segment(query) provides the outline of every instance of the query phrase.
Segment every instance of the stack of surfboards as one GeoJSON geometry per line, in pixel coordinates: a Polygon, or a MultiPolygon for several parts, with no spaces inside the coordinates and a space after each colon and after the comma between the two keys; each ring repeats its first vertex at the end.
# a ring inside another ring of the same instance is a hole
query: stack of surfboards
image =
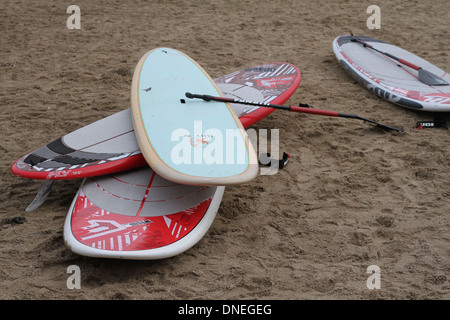
{"type": "MultiPolygon", "coordinates": [[[[301,77],[298,69],[291,64],[281,62],[264,64],[237,71],[212,80],[202,67],[182,52],[168,48],[157,48],[146,53],[137,64],[131,86],[131,107],[61,137],[21,157],[11,167],[12,173],[23,177],[44,180],[38,194],[27,210],[33,210],[43,202],[55,180],[84,178],[69,210],[64,227],[64,236],[67,246],[80,255],[99,257],[136,259],[160,259],[176,255],[190,248],[204,236],[215,218],[226,185],[245,183],[258,176],[258,163],[255,151],[244,129],[265,117],[275,110],[270,108],[185,99],[186,92],[276,104],[284,104],[298,87],[301,77]]],[[[344,35],[333,40],[333,50],[341,65],[364,86],[381,97],[404,107],[423,111],[450,112],[450,75],[423,59],[401,48],[369,37],[344,35]]]]}
{"type": "Polygon", "coordinates": [[[70,208],[64,226],[64,237],[66,245],[77,254],[95,257],[138,259],[161,259],[176,255],[192,247],[204,236],[216,216],[226,185],[245,183],[258,176],[258,163],[255,151],[244,129],[270,114],[275,109],[185,99],[185,92],[189,92],[279,104],[284,103],[297,89],[301,78],[299,70],[289,63],[278,62],[254,66],[212,80],[202,67],[184,53],[170,48],[157,48],[146,53],[137,64],[133,78],[131,92],[131,107],[61,137],[21,157],[11,167],[12,173],[26,178],[43,179],[42,188],[28,210],[36,209],[45,198],[55,180],[84,178],[70,208]]]}

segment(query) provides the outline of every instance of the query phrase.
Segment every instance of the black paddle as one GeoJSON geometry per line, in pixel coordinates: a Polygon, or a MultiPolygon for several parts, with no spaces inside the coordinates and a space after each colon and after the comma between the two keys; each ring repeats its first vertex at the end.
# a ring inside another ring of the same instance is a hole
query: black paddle
{"type": "Polygon", "coordinates": [[[384,52],[378,49],[358,38],[352,34],[351,42],[356,42],[362,44],[364,47],[369,48],[384,55],[397,61],[417,71],[418,71],[418,79],[425,84],[432,86],[440,86],[449,85],[449,83],[436,75],[424,69],[423,68],[405,60],[397,57],[387,52],[384,52]]]}
{"type": "Polygon", "coordinates": [[[369,122],[374,124],[384,129],[393,130],[402,132],[405,131],[401,128],[392,127],[381,124],[375,121],[351,114],[346,114],[334,111],[323,110],[306,107],[289,106],[283,105],[271,104],[262,102],[258,102],[236,99],[220,97],[216,97],[208,95],[193,94],[188,92],[185,92],[186,97],[191,99],[196,98],[201,99],[207,101],[213,101],[229,103],[235,103],[256,106],[266,107],[285,110],[294,112],[307,113],[319,115],[338,117],[349,118],[361,120],[369,122]]]}

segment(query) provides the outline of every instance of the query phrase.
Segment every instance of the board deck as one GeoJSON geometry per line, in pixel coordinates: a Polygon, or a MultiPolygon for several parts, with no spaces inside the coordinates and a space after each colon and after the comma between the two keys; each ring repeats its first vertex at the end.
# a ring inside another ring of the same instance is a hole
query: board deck
{"type": "MultiPolygon", "coordinates": [[[[11,169],[12,173],[25,178],[55,180],[82,178],[107,174],[136,168],[147,165],[137,143],[131,119],[130,109],[126,109],[63,136],[21,157],[12,164],[11,169]]],[[[272,102],[276,99],[282,104],[295,92],[301,80],[301,76],[297,67],[285,62],[275,62],[255,66],[237,71],[214,79],[224,96],[232,98],[243,96],[255,101],[272,102]]],[[[231,105],[244,127],[250,126],[275,110],[269,108],[244,106],[237,104],[231,105]]]]}
{"type": "MultiPolygon", "coordinates": [[[[206,233],[215,217],[223,195],[224,187],[210,186],[193,186],[181,185],[164,179],[156,174],[149,166],[138,169],[96,177],[86,177],[73,201],[65,221],[64,234],[65,243],[74,252],[81,255],[95,257],[125,259],[143,259],[147,260],[167,258],[179,254],[195,245],[206,233]]],[[[300,73],[296,67],[285,63],[272,63],[241,70],[215,80],[227,96],[245,100],[263,101],[282,104],[293,94],[300,80],[300,73]]],[[[274,110],[266,108],[247,108],[237,104],[232,106],[246,127],[270,114],[274,110]]]]}
{"type": "MultiPolygon", "coordinates": [[[[343,35],[334,39],[333,44],[333,50],[338,60],[344,68],[347,71],[362,85],[382,98],[401,106],[412,109],[424,111],[441,112],[450,112],[450,85],[442,86],[433,86],[427,85],[419,80],[417,71],[407,66],[403,65],[387,56],[351,41],[352,35],[343,35]]],[[[437,67],[429,62],[406,50],[391,44],[365,36],[358,36],[358,38],[378,49],[382,51],[401,58],[421,67],[426,70],[435,74],[450,83],[450,75],[445,71],[437,67]]]]}
{"type": "Polygon", "coordinates": [[[153,170],[166,179],[183,184],[198,185],[226,185],[244,183],[253,180],[259,173],[256,153],[241,123],[229,104],[225,103],[211,103],[201,100],[186,100],[185,92],[198,92],[215,96],[222,96],[221,91],[201,66],[182,52],[168,48],[156,48],[146,53],[137,64],[134,74],[131,89],[131,111],[136,137],[142,153],[147,162],[153,170]]]}

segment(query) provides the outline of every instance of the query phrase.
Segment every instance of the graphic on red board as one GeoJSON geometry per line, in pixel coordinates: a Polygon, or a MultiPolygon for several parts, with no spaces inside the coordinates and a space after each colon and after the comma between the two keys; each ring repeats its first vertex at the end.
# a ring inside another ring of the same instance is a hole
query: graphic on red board
{"type": "Polygon", "coordinates": [[[149,250],[165,246],[180,240],[194,229],[204,216],[211,202],[211,197],[194,207],[177,213],[166,215],[152,217],[148,216],[127,216],[113,213],[98,207],[90,201],[81,190],[80,194],[75,204],[71,221],[73,234],[77,240],[86,245],[98,249],[118,251],[149,250]]]}

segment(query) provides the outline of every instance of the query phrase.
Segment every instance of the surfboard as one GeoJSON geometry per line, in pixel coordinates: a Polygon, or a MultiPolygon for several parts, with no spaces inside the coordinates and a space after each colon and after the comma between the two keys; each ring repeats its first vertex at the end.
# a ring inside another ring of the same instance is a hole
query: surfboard
{"type": "Polygon", "coordinates": [[[110,116],[104,118],[61,137],[21,157],[12,164],[11,169],[13,174],[27,178],[53,180],[83,178],[88,176],[101,175],[146,165],[137,144],[131,120],[130,110],[126,109],[110,116]]]}
{"type": "MultiPolygon", "coordinates": [[[[136,168],[147,165],[137,143],[131,118],[130,109],[126,109],[74,131],[28,153],[16,160],[11,167],[12,173],[25,178],[54,180],[82,178],[103,175],[136,168]]],[[[215,82],[224,95],[231,98],[242,97],[256,101],[273,102],[275,98],[282,104],[295,92],[301,80],[301,74],[296,66],[283,62],[274,62],[243,69],[214,79],[215,82]]],[[[257,107],[250,107],[236,104],[232,104],[233,109],[240,119],[244,127],[248,127],[271,113],[276,109],[257,107]]]]}
{"type": "MultiPolygon", "coordinates": [[[[450,112],[450,85],[429,85],[421,81],[418,71],[406,65],[401,63],[385,54],[380,53],[352,40],[354,37],[350,35],[337,36],[333,41],[333,51],[341,65],[362,85],[380,97],[403,107],[416,110],[438,112],[450,112]]],[[[450,75],[445,71],[437,67],[429,62],[406,50],[392,44],[366,36],[356,36],[360,39],[376,49],[407,61],[435,75],[442,80],[450,83],[450,75]]]]}
{"type": "Polygon", "coordinates": [[[125,259],[161,259],[171,257],[187,250],[197,243],[204,235],[212,224],[222,199],[225,187],[183,185],[169,181],[156,174],[151,168],[147,166],[129,171],[103,176],[86,178],[73,201],[65,221],[64,232],[64,239],[66,244],[73,252],[84,256],[125,259]]]}
{"type": "Polygon", "coordinates": [[[146,53],[140,60],[135,69],[131,89],[131,113],[136,136],[141,151],[148,164],[158,174],[168,180],[183,184],[198,185],[226,185],[244,183],[253,180],[259,173],[256,153],[238,117],[228,103],[214,103],[203,101],[185,100],[185,92],[197,92],[217,96],[222,96],[220,89],[202,67],[187,55],[177,50],[168,48],[156,48],[146,53]]]}
{"type": "MultiPolygon", "coordinates": [[[[247,68],[213,79],[225,97],[238,99],[277,104],[283,104],[288,100],[299,86],[301,79],[301,74],[297,67],[289,63],[283,62],[277,62],[273,63],[268,63],[247,68]]],[[[251,106],[239,104],[231,104],[231,105],[245,129],[267,116],[277,109],[251,106]]]]}
{"type": "MultiPolygon", "coordinates": [[[[66,245],[75,253],[86,256],[94,257],[150,260],[168,258],[186,251],[197,243],[206,233],[214,220],[222,198],[224,187],[182,185],[166,180],[157,174],[150,167],[146,166],[138,169],[96,177],[88,177],[84,179],[72,203],[65,221],[64,238],[66,245]]],[[[287,63],[270,63],[238,71],[215,80],[226,96],[246,100],[263,101],[282,104],[293,94],[300,81],[300,73],[296,67],[287,63]]],[[[253,124],[271,113],[273,109],[244,107],[233,103],[233,107],[245,126],[253,124]]]]}

